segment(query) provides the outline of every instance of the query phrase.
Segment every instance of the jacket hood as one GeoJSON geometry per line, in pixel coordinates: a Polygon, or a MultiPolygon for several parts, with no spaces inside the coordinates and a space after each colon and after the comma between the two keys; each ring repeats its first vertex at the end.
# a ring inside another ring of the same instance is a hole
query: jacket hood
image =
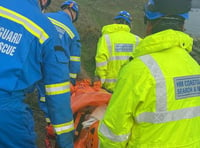
{"type": "Polygon", "coordinates": [[[166,50],[170,48],[177,47],[181,48],[189,52],[191,52],[192,51],[193,39],[188,35],[182,32],[170,29],[168,30],[162,31],[158,33],[150,35],[144,38],[139,44],[136,48],[133,54],[134,57],[143,56],[141,55],[150,54],[156,52],[163,51],[161,50],[166,50]]]}
{"type": "Polygon", "coordinates": [[[113,33],[113,32],[122,31],[130,32],[130,27],[128,25],[122,24],[109,24],[111,25],[107,25],[102,28],[102,34],[113,33]]]}

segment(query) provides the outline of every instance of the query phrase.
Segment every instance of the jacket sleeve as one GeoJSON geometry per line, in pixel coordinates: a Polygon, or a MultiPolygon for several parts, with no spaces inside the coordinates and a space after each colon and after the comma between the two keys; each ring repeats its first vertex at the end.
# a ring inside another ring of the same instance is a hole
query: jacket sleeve
{"type": "Polygon", "coordinates": [[[68,61],[69,61],[68,57],[65,52],[66,51],[53,40],[57,40],[55,38],[52,40],[47,40],[45,44],[44,42],[43,48],[42,59],[42,69],[43,73],[46,96],[46,100],[48,112],[49,117],[57,135],[57,141],[59,145],[59,148],[72,148],[73,146],[73,139],[74,131],[73,116],[72,111],[70,105],[70,97],[69,78],[68,61]]]}
{"type": "Polygon", "coordinates": [[[75,85],[76,77],[77,79],[77,74],[80,73],[80,68],[81,62],[80,64],[81,49],[81,45],[79,36],[75,36],[72,40],[70,51],[70,61],[69,65],[70,73],[70,80],[73,85],[75,85]]]}
{"type": "Polygon", "coordinates": [[[137,125],[135,118],[139,112],[140,112],[144,109],[139,109],[141,104],[145,101],[146,98],[149,98],[149,91],[153,88],[152,84],[152,79],[151,74],[148,69],[140,59],[137,58],[132,61],[124,66],[120,71],[116,85],[115,90],[110,100],[105,114],[103,118],[100,123],[98,131],[99,138],[100,144],[100,148],[105,148],[109,147],[116,148],[126,148],[129,143],[133,143],[133,141],[129,141],[129,139],[133,140],[134,130],[137,125]]]}
{"type": "Polygon", "coordinates": [[[45,88],[42,80],[38,82],[36,88],[37,86],[38,96],[38,101],[40,109],[43,111],[45,117],[45,121],[48,123],[50,123],[50,119],[49,119],[47,107],[45,93],[45,88]]]}
{"type": "Polygon", "coordinates": [[[95,76],[97,76],[101,79],[102,85],[104,82],[106,77],[108,62],[109,57],[109,53],[106,42],[104,35],[103,36],[99,38],[99,40],[97,44],[97,51],[95,59],[96,63],[95,76]]]}
{"type": "Polygon", "coordinates": [[[100,123],[98,131],[100,146],[100,148],[106,148],[110,147],[115,148],[125,148],[128,142],[129,137],[131,134],[131,130],[133,125],[132,108],[132,103],[128,101],[128,98],[130,98],[132,94],[126,89],[124,87],[127,85],[127,80],[123,78],[120,78],[117,83],[115,89],[115,90],[112,96],[103,119],[100,123]],[[123,87],[124,89],[123,88],[123,92],[122,89],[123,87]]]}
{"type": "MultiPolygon", "coordinates": [[[[132,131],[134,127],[135,123],[134,117],[135,109],[137,108],[138,100],[138,96],[137,98],[138,93],[135,93],[136,87],[135,83],[140,76],[138,76],[142,73],[138,74],[135,74],[138,72],[132,73],[136,69],[131,69],[131,68],[128,63],[127,65],[123,66],[123,67],[120,71],[116,85],[115,90],[110,100],[104,116],[99,125],[98,133],[99,137],[100,144],[100,148],[105,148],[109,147],[116,148],[124,148],[128,145],[129,141],[128,141],[132,134],[132,131]],[[138,75],[137,79],[135,75],[138,75]]],[[[137,68],[137,66],[136,65],[132,66],[137,68]]]]}

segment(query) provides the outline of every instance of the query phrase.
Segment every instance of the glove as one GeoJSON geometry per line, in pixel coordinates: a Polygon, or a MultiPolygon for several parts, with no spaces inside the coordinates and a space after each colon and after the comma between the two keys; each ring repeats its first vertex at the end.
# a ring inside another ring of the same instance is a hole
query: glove
{"type": "Polygon", "coordinates": [[[76,79],[72,78],[70,78],[70,81],[72,85],[75,85],[76,83],[76,79]]]}
{"type": "Polygon", "coordinates": [[[56,140],[56,142],[58,146],[58,148],[74,148],[73,142],[74,132],[73,130],[73,132],[61,134],[62,135],[57,135],[56,140]]]}

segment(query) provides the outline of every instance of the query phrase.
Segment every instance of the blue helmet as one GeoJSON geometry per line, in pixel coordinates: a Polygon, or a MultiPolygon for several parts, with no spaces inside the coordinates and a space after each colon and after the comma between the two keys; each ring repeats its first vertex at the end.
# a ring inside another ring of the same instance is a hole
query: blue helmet
{"type": "Polygon", "coordinates": [[[72,21],[74,22],[78,20],[79,10],[78,4],[74,1],[73,0],[69,0],[65,1],[63,4],[62,2],[61,9],[69,8],[76,12],[76,17],[71,19],[73,20],[72,21]]]}
{"type": "Polygon", "coordinates": [[[121,11],[117,14],[118,15],[114,17],[115,21],[117,19],[124,19],[129,25],[131,23],[132,19],[132,18],[129,12],[125,11],[121,11]]]}
{"type": "Polygon", "coordinates": [[[64,2],[61,4],[61,9],[70,8],[76,12],[77,14],[79,11],[78,5],[75,1],[71,0],[68,0],[64,2]]]}
{"type": "MultiPolygon", "coordinates": [[[[160,1],[156,0],[150,0],[145,4],[144,9],[145,17],[150,20],[158,19],[158,18],[169,15],[176,15],[180,16],[185,19],[188,19],[189,17],[189,16],[188,12],[190,8],[185,8],[188,10],[184,10],[182,11],[175,8],[171,8],[174,7],[179,7],[181,10],[181,6],[179,5],[178,4],[178,0],[177,3],[169,2],[168,3],[164,4],[163,2],[166,2],[164,1],[160,2],[159,6],[158,3],[156,6],[155,1],[158,2],[160,1]],[[167,10],[164,10],[164,7],[168,7],[169,5],[170,9],[166,8],[165,9],[167,10]],[[158,7],[162,7],[163,8],[158,8],[158,7]],[[172,11],[173,9],[174,11],[174,12],[172,11]],[[178,13],[181,12],[183,13],[178,13]],[[176,6],[173,6],[174,5],[176,6]],[[175,12],[176,11],[178,12],[175,12]]],[[[167,0],[165,1],[167,2],[167,0]]],[[[189,2],[188,0],[187,2],[189,2]]]]}

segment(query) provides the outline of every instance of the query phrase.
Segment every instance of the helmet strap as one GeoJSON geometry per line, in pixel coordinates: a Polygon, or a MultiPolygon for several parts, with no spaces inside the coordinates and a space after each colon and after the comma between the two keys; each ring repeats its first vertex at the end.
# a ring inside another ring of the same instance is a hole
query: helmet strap
{"type": "Polygon", "coordinates": [[[71,10],[73,9],[69,7],[68,9],[70,13],[72,20],[73,24],[76,20],[77,22],[78,17],[78,13],[73,10],[71,10]],[[75,18],[73,13],[74,11],[76,13],[75,16],[75,18]],[[73,11],[73,12],[72,12],[72,11],[73,11]]]}

